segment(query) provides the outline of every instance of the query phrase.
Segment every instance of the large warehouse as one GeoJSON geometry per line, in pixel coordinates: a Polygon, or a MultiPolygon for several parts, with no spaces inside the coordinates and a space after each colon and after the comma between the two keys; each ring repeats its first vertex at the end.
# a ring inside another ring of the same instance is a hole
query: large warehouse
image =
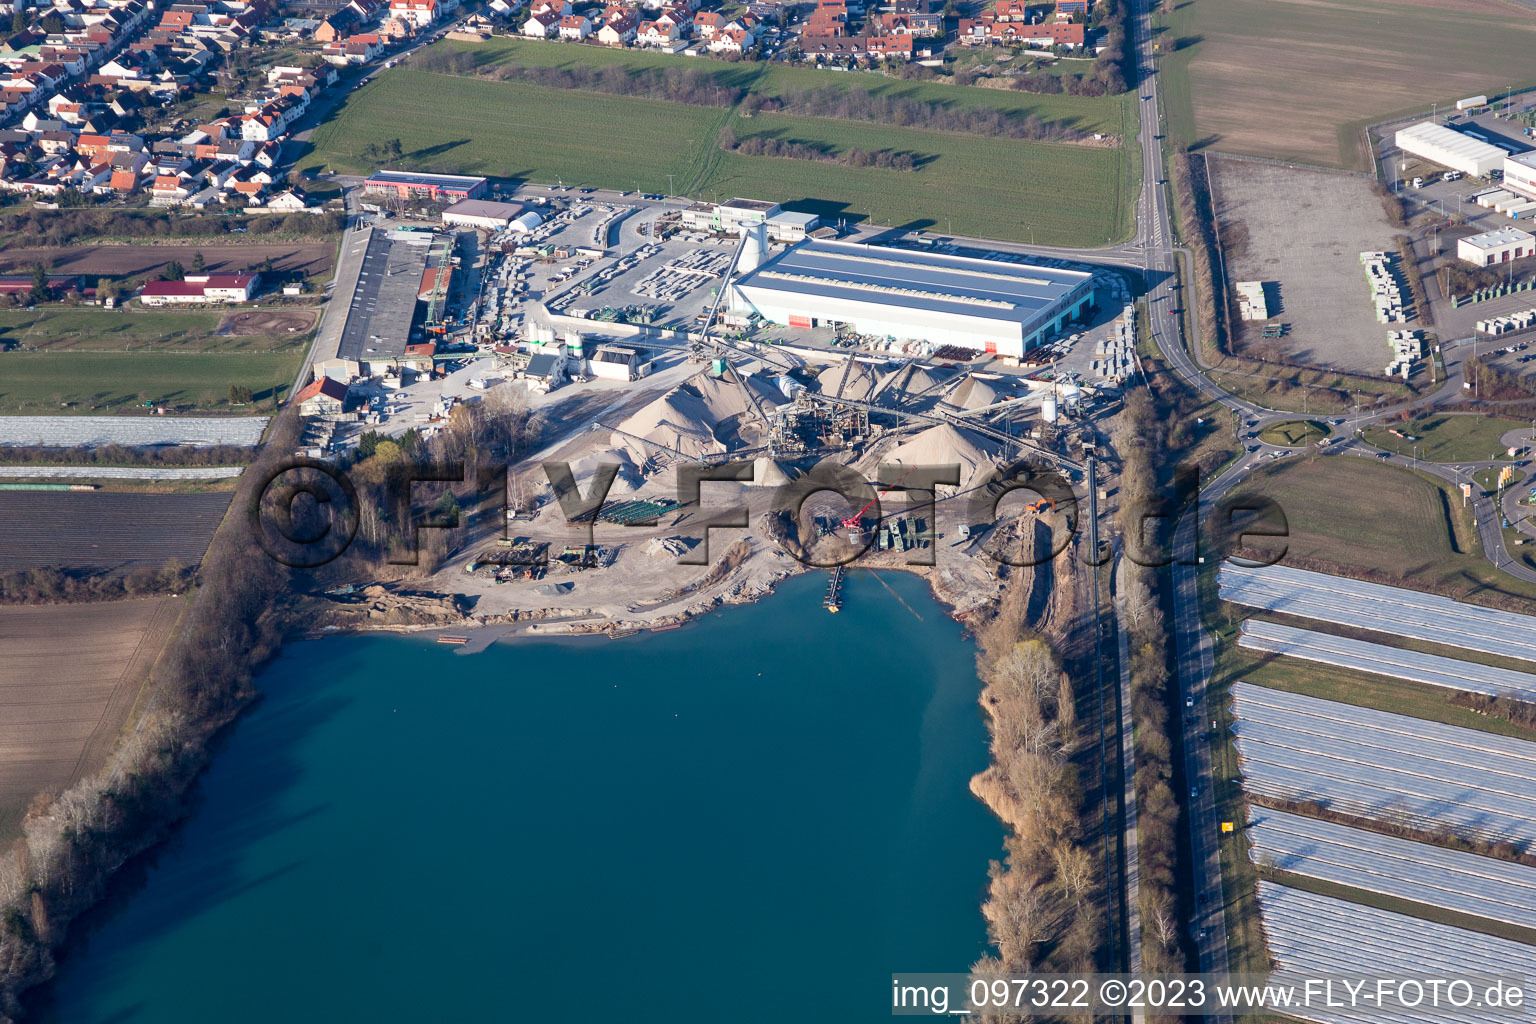
{"type": "Polygon", "coordinates": [[[750,238],[734,288],[744,305],[776,324],[805,327],[844,325],[864,335],[955,345],[1015,358],[1061,331],[1066,322],[1084,314],[1093,299],[1092,273],[847,242],[808,240],[760,263],[750,238]]]}
{"type": "Polygon", "coordinates": [[[1473,177],[1486,177],[1493,171],[1503,167],[1506,154],[1504,150],[1461,133],[1430,122],[1422,122],[1397,131],[1395,138],[1398,148],[1410,154],[1473,177]]]}

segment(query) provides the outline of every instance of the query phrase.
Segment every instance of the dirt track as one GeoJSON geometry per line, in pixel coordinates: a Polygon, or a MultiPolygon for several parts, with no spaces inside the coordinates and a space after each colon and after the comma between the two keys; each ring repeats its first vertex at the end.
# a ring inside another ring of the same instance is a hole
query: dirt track
{"type": "Polygon", "coordinates": [[[89,604],[0,608],[0,840],[14,835],[20,818],[38,792],[61,790],[108,756],[151,665],[171,633],[182,601],[166,597],[89,604]]]}
{"type": "Polygon", "coordinates": [[[58,273],[82,274],[93,284],[96,277],[123,279],[156,274],[172,261],[179,261],[189,273],[196,253],[202,252],[207,272],[231,273],[259,267],[268,258],[272,259],[275,270],[283,272],[302,271],[306,276],[329,275],[336,247],[328,242],[299,244],[86,245],[57,248],[9,249],[0,254],[0,272],[28,272],[38,261],[58,273]]]}
{"type": "Polygon", "coordinates": [[[222,320],[216,332],[221,335],[248,336],[305,333],[313,327],[317,314],[305,311],[261,311],[251,312],[231,313],[222,320]]]}

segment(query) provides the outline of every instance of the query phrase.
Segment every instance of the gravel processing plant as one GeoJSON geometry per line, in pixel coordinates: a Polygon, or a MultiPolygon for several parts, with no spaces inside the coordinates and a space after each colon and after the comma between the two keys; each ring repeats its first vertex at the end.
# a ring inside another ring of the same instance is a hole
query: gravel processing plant
{"type": "Polygon", "coordinates": [[[1352,815],[1438,831],[1447,827],[1485,840],[1536,843],[1536,743],[1518,740],[1237,682],[1232,689],[1236,737],[1245,789],[1252,794],[1278,799],[1315,802],[1352,815]]]}

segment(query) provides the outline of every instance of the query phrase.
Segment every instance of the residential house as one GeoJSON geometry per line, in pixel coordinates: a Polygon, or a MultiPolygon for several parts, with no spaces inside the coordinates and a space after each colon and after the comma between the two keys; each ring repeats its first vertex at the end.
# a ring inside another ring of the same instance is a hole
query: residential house
{"type": "Polygon", "coordinates": [[[645,21],[640,24],[637,34],[637,42],[641,45],[648,46],[667,47],[676,43],[680,38],[678,26],[669,20],[659,19],[645,21]]]}
{"type": "Polygon", "coordinates": [[[591,35],[592,29],[590,20],[583,15],[572,14],[564,17],[560,20],[558,30],[560,38],[575,41],[583,41],[591,35]]]}
{"type": "Polygon", "coordinates": [[[391,16],[400,18],[419,28],[428,26],[437,20],[439,13],[439,0],[390,0],[389,9],[391,16]]]}
{"type": "Polygon", "coordinates": [[[696,38],[706,41],[713,41],[723,30],[727,20],[725,16],[717,11],[701,11],[694,15],[692,22],[693,34],[696,38]]]}
{"type": "Polygon", "coordinates": [[[618,47],[626,46],[636,39],[638,31],[638,18],[635,11],[627,8],[615,8],[611,6],[606,12],[603,26],[597,33],[599,41],[606,45],[618,47]]]}
{"type": "Polygon", "coordinates": [[[559,20],[553,13],[548,14],[533,14],[524,22],[521,32],[525,37],[541,39],[547,39],[556,34],[559,26],[559,20]]]}
{"type": "Polygon", "coordinates": [[[751,48],[755,43],[755,37],[749,30],[737,28],[724,28],[709,45],[710,52],[740,54],[751,48]]]}
{"type": "Polygon", "coordinates": [[[869,37],[865,40],[868,55],[872,58],[911,61],[914,55],[914,37],[909,34],[895,34],[869,37]]]}

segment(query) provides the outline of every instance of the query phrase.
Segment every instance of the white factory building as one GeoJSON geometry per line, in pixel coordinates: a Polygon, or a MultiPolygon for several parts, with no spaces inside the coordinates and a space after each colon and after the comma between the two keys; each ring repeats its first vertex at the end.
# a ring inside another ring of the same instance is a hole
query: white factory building
{"type": "Polygon", "coordinates": [[[1506,156],[1503,162],[1503,188],[1524,198],[1536,199],[1536,151],[1506,156]]]}
{"type": "Polygon", "coordinates": [[[1404,152],[1457,171],[1471,177],[1485,177],[1504,166],[1506,152],[1498,147],[1432,122],[1423,122],[1397,131],[1395,138],[1397,147],[1404,152]]]}
{"type": "Polygon", "coordinates": [[[442,212],[442,223],[448,227],[463,227],[497,231],[508,227],[528,208],[523,204],[474,199],[463,199],[449,206],[442,212]]]}
{"type": "Polygon", "coordinates": [[[1061,332],[1066,323],[1084,315],[1094,299],[1090,272],[848,242],[807,240],[767,259],[762,227],[747,240],[733,287],[733,304],[738,312],[755,312],[773,323],[794,327],[844,326],[858,333],[881,338],[922,341],[1017,357],[1061,332]]]}
{"type": "Polygon", "coordinates": [[[1461,259],[1481,268],[1533,255],[1533,248],[1536,244],[1536,237],[1529,232],[1513,227],[1506,227],[1463,238],[1458,241],[1457,255],[1461,259]]]}

